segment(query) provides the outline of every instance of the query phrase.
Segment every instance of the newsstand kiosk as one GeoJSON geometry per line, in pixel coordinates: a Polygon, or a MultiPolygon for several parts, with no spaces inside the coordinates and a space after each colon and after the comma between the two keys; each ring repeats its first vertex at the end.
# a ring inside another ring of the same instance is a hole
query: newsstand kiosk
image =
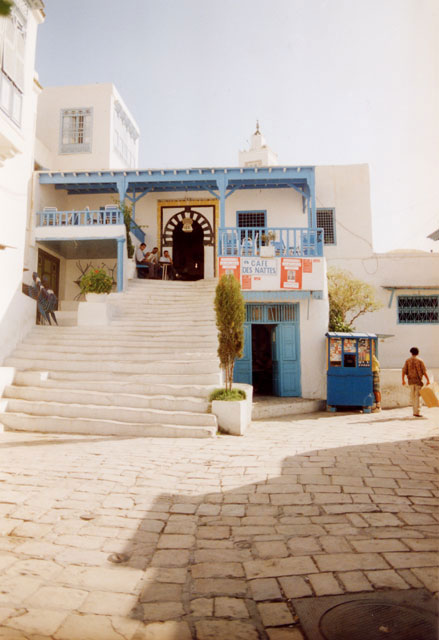
{"type": "Polygon", "coordinates": [[[326,332],[327,346],[327,407],[329,411],[336,411],[336,407],[361,407],[365,413],[370,413],[374,402],[372,364],[372,355],[377,355],[377,335],[367,333],[352,333],[326,332]]]}

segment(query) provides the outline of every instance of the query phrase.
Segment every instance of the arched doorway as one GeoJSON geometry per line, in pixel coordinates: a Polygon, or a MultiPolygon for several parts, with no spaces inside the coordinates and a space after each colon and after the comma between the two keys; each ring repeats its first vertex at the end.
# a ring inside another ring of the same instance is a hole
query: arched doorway
{"type": "Polygon", "coordinates": [[[167,222],[164,228],[162,238],[162,248],[170,247],[175,269],[183,280],[196,280],[205,278],[205,271],[210,278],[214,271],[214,265],[205,262],[211,259],[214,263],[214,232],[211,224],[205,215],[191,206],[185,205],[183,209],[174,214],[167,222]]]}
{"type": "Polygon", "coordinates": [[[202,227],[198,222],[194,221],[192,225],[192,232],[187,232],[183,231],[183,222],[179,222],[173,230],[173,238],[172,242],[173,250],[173,260],[175,269],[182,279],[187,280],[196,280],[204,278],[204,235],[202,227]]]}

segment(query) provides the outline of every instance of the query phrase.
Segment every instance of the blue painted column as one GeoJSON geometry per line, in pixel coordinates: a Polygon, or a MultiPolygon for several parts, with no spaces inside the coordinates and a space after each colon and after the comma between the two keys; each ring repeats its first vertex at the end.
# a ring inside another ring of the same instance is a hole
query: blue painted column
{"type": "Polygon", "coordinates": [[[122,293],[123,289],[123,281],[124,271],[123,267],[124,263],[124,251],[125,237],[118,237],[117,240],[117,291],[122,293]]]}
{"type": "Polygon", "coordinates": [[[220,228],[224,228],[226,225],[225,217],[226,213],[225,209],[226,197],[226,191],[228,184],[228,180],[225,175],[219,175],[216,180],[219,192],[220,198],[220,228]]]}

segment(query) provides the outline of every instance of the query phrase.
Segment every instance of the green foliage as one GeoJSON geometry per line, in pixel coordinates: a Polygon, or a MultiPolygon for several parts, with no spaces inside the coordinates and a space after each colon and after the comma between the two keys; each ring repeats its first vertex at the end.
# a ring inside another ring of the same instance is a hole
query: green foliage
{"type": "Polygon", "coordinates": [[[209,401],[211,402],[215,400],[234,401],[246,400],[246,394],[244,390],[235,388],[230,390],[228,389],[218,388],[211,393],[209,397],[209,401]]]}
{"type": "Polygon", "coordinates": [[[111,276],[108,275],[104,269],[100,268],[101,269],[91,269],[81,278],[80,285],[81,293],[107,293],[111,292],[113,284],[113,280],[111,276]]]}
{"type": "Polygon", "coordinates": [[[8,16],[10,13],[13,4],[13,0],[0,0],[0,16],[8,16]]]}
{"type": "Polygon", "coordinates": [[[330,309],[329,314],[329,331],[350,332],[355,331],[354,322],[357,318],[366,313],[375,311],[379,309],[383,306],[381,302],[376,299],[374,289],[371,285],[353,277],[348,271],[331,267],[328,271],[328,292],[330,309]]]}
{"type": "Polygon", "coordinates": [[[218,329],[218,355],[220,360],[221,366],[225,373],[225,388],[230,390],[232,388],[234,364],[236,358],[242,358],[244,342],[244,335],[243,326],[245,318],[245,305],[239,282],[231,275],[223,275],[216,288],[215,304],[216,318],[216,325],[218,329]]]}
{"type": "Polygon", "coordinates": [[[127,252],[128,258],[132,258],[134,254],[134,247],[131,238],[130,232],[132,216],[132,206],[127,204],[125,203],[118,203],[121,210],[123,214],[124,219],[124,223],[126,228],[127,252]]]}

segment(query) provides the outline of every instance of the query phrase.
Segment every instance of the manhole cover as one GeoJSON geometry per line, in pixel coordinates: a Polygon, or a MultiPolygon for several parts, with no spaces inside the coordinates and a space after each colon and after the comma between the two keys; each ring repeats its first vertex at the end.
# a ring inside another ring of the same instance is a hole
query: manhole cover
{"type": "Polygon", "coordinates": [[[354,594],[348,594],[341,596],[333,596],[293,599],[292,603],[308,640],[438,640],[437,631],[438,627],[437,610],[437,603],[432,595],[424,589],[354,594]]]}
{"type": "Polygon", "coordinates": [[[325,640],[362,640],[366,639],[371,640],[437,640],[437,622],[434,615],[427,612],[417,610],[411,607],[379,602],[361,602],[355,601],[341,604],[327,611],[320,619],[320,630],[325,640]]]}

